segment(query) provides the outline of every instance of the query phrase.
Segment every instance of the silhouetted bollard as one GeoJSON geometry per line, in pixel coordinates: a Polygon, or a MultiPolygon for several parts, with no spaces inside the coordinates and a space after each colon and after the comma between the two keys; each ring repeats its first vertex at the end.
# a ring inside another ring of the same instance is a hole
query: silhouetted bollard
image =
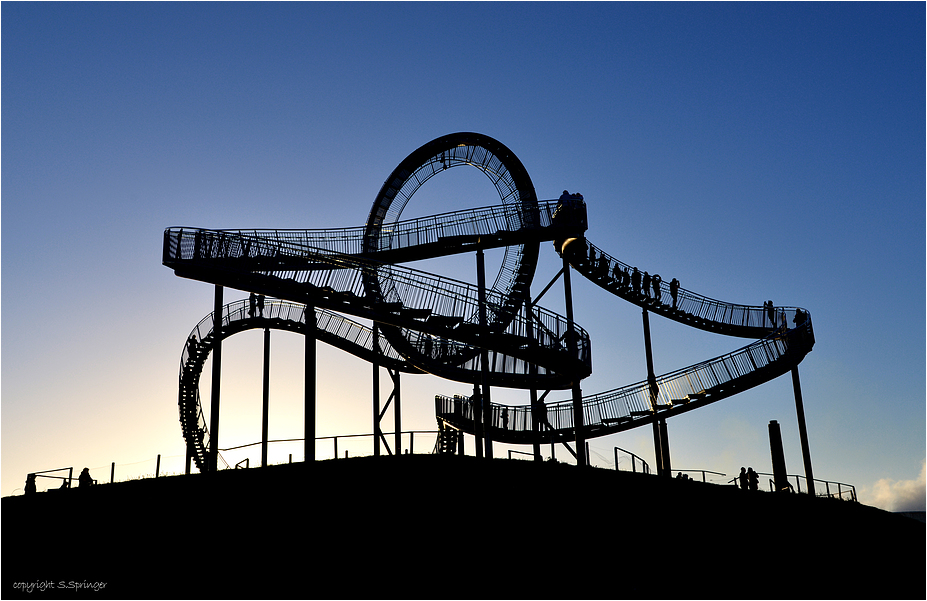
{"type": "Polygon", "coordinates": [[[775,488],[776,492],[788,492],[790,489],[788,481],[780,430],[779,423],[775,420],[771,420],[768,426],[775,488]]]}

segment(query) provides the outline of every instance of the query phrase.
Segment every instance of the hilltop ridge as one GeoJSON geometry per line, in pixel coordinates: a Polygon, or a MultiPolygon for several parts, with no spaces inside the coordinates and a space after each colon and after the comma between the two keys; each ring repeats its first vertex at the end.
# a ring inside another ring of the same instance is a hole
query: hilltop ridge
{"type": "Polygon", "coordinates": [[[922,598],[925,591],[925,524],[857,503],[787,494],[751,493],[730,487],[553,463],[426,455],[344,459],[124,482],[77,490],[3,498],[3,598],[31,595],[21,584],[46,583],[41,597],[176,598],[823,598],[922,598]]]}

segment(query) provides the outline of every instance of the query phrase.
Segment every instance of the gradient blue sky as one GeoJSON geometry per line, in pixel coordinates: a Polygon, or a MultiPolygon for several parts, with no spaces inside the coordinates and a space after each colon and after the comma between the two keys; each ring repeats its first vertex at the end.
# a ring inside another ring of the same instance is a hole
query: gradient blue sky
{"type": "MultiPolygon", "coordinates": [[[[183,448],[176,403],[178,362],[188,332],[212,310],[212,286],[176,277],[160,263],[164,227],[323,228],[362,225],[384,179],[411,150],[445,133],[476,130],[512,148],[527,168],[541,199],[556,198],[564,188],[584,193],[590,215],[589,239],[617,258],[712,298],[758,306],[767,300],[811,310],[818,343],[800,367],[815,477],[855,485],[862,501],[888,509],[924,509],[925,413],[925,8],[924,3],[645,3],[259,3],[2,3],[2,495],[19,494],[27,472],[74,465],[106,481],[113,461],[119,478],[152,471],[159,453],[163,471],[181,471],[183,448]]],[[[803,474],[791,380],[784,378],[668,422],[673,469],[708,469],[734,476],[743,464],[771,472],[767,425],[775,418],[782,426],[788,472],[803,474]]],[[[576,320],[592,335],[594,373],[581,387],[593,394],[646,378],[640,311],[575,278],[576,320]]],[[[342,352],[320,344],[318,436],[371,432],[370,367],[342,352]]],[[[222,448],[260,440],[261,334],[256,331],[231,338],[224,346],[222,448]]],[[[296,335],[273,335],[271,438],[302,437],[302,343],[296,335]]],[[[738,348],[748,342],[699,332],[657,317],[652,320],[655,371],[667,372],[738,348]]],[[[403,218],[498,203],[486,178],[462,169],[432,180],[412,199],[403,218]]],[[[469,393],[469,386],[422,375],[403,379],[403,429],[433,430],[433,395],[469,393]]],[[[652,432],[642,429],[591,441],[593,463],[611,467],[616,445],[654,462],[652,432]]],[[[434,265],[448,275],[473,282],[472,257],[434,265]]],[[[535,289],[556,275],[558,257],[544,244],[535,289]]],[[[272,460],[301,459],[301,446],[276,445],[272,460]]],[[[497,390],[494,401],[527,404],[525,392],[497,390]]],[[[228,462],[261,457],[255,448],[225,454],[228,462]]],[[[360,454],[369,443],[342,441],[338,449],[360,454]]],[[[562,298],[551,291],[542,304],[562,313],[562,298]]],[[[433,436],[415,439],[415,451],[431,448],[433,436]]],[[[247,296],[227,289],[227,301],[247,296]]]]}

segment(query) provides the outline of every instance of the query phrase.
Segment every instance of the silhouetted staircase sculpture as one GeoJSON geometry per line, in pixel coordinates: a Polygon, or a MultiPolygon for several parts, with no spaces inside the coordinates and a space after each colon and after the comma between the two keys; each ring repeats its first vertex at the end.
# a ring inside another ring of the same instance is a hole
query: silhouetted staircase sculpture
{"type": "MultiPolygon", "coordinates": [[[[547,390],[567,389],[592,373],[589,333],[565,318],[528,302],[540,241],[550,241],[577,272],[622,299],[685,325],[725,335],[758,339],[739,350],[657,378],[655,390],[647,381],[583,398],[585,439],[624,430],[717,401],[780,376],[799,363],[815,343],[809,312],[796,308],[736,305],[704,297],[635,270],[585,240],[586,208],[581,198],[565,195],[557,201],[539,201],[524,166],[507,147],[485,135],[465,132],[439,137],[409,154],[385,180],[364,227],[321,230],[221,230],[170,228],[164,231],[163,260],[177,275],[283,300],[268,302],[263,314],[254,316],[245,300],[224,307],[222,338],[249,328],[270,327],[306,333],[305,311],[316,311],[316,337],[360,357],[377,360],[399,371],[431,373],[451,380],[513,388],[547,390]],[[501,205],[399,221],[402,210],[423,182],[449,168],[464,165],[482,170],[499,193],[501,205]],[[492,286],[478,286],[408,268],[397,263],[504,247],[501,269],[492,286]],[[380,355],[358,335],[372,336],[372,330],[345,318],[342,314],[372,321],[380,334],[380,355]],[[566,340],[571,328],[575,333],[575,347],[566,340]]],[[[491,440],[520,443],[574,439],[572,400],[527,407],[491,406],[492,421],[487,426],[491,440]]],[[[182,356],[179,399],[184,437],[196,450],[196,462],[202,469],[208,437],[198,392],[199,373],[212,347],[212,316],[207,316],[192,333],[182,356]]],[[[471,399],[435,397],[439,425],[450,433],[436,442],[436,450],[447,451],[461,432],[473,433],[471,399]]]]}

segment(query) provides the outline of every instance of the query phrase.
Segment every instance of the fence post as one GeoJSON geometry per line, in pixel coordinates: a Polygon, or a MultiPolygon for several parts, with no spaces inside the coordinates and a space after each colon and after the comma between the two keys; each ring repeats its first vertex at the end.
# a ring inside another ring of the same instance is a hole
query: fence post
{"type": "MultiPolygon", "coordinates": [[[[115,466],[115,462],[112,462],[111,469],[111,485],[114,481],[114,476],[115,466]]],[[[70,475],[69,478],[70,480],[70,475]]]]}
{"type": "Polygon", "coordinates": [[[159,473],[161,456],[159,453],[157,456],[156,467],[155,478],[159,478],[159,473]]]}

